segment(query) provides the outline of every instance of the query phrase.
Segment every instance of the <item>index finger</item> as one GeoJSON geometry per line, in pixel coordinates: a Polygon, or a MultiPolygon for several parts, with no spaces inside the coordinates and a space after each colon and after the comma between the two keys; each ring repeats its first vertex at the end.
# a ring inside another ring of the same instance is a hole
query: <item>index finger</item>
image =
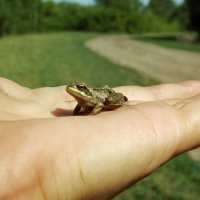
{"type": "Polygon", "coordinates": [[[139,86],[128,86],[120,87],[116,88],[116,91],[121,92],[128,97],[129,100],[142,101],[153,101],[166,99],[177,98],[183,99],[184,98],[190,98],[200,93],[200,81],[190,80],[192,81],[186,81],[178,83],[173,83],[163,84],[152,86],[145,87],[139,86]]]}

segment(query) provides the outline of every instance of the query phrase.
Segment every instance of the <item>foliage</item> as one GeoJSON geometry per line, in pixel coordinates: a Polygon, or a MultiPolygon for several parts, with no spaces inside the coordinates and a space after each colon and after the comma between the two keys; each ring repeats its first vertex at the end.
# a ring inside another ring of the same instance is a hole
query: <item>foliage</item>
{"type": "Polygon", "coordinates": [[[142,4],[140,0],[95,0],[97,4],[98,5],[106,7],[110,7],[115,8],[121,10],[123,10],[127,12],[131,12],[140,11],[142,7],[142,4]]]}
{"type": "MultiPolygon", "coordinates": [[[[140,0],[96,0],[99,4],[92,6],[82,6],[77,4],[67,3],[66,2],[56,3],[53,1],[31,0],[33,1],[19,0],[0,0],[0,35],[15,34],[38,32],[46,32],[70,30],[87,31],[110,32],[115,32],[138,33],[148,31],[148,32],[165,31],[176,31],[180,30],[180,23],[175,19],[169,21],[162,17],[158,17],[155,13],[155,9],[145,9],[144,5],[141,4],[140,0]]],[[[169,1],[171,0],[164,0],[169,1]]]]}
{"type": "Polygon", "coordinates": [[[200,15],[200,1],[192,0],[186,0],[187,3],[189,8],[190,18],[190,24],[192,29],[197,31],[198,33],[198,37],[200,41],[200,21],[199,23],[200,15]]]}
{"type": "Polygon", "coordinates": [[[0,0],[0,35],[13,34],[15,34],[27,32],[37,32],[40,17],[39,14],[42,4],[41,0],[25,1],[27,0],[10,0],[8,1],[4,0],[0,0]]]}
{"type": "Polygon", "coordinates": [[[134,18],[136,21],[137,25],[138,26],[134,25],[134,28],[135,26],[137,31],[132,31],[133,33],[137,33],[154,32],[175,32],[180,30],[181,28],[180,24],[176,21],[175,20],[170,22],[166,22],[166,20],[162,18],[158,17],[150,10],[146,10],[145,13],[145,15],[138,14],[136,18],[135,16],[134,18]]]}
{"type": "Polygon", "coordinates": [[[186,2],[187,1],[183,1],[183,3],[178,6],[174,13],[174,17],[176,18],[180,25],[182,30],[188,30],[189,28],[189,23],[190,25],[189,18],[189,11],[188,6],[186,2]]]}
{"type": "Polygon", "coordinates": [[[163,1],[157,0],[150,0],[149,4],[148,5],[147,9],[151,10],[155,15],[164,19],[168,21],[171,21],[173,19],[173,15],[175,11],[176,7],[174,1],[172,0],[161,0],[163,1]]]}

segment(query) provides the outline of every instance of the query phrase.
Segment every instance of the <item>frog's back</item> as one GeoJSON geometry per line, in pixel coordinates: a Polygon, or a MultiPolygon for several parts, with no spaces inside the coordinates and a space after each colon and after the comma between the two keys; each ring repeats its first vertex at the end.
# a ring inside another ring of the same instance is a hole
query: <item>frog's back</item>
{"type": "Polygon", "coordinates": [[[98,100],[96,101],[101,101],[102,103],[107,99],[105,98],[109,98],[108,97],[111,93],[108,89],[102,88],[96,88],[94,89],[93,90],[93,95],[94,99],[98,100]]]}
{"type": "Polygon", "coordinates": [[[98,102],[101,102],[103,104],[103,108],[107,110],[114,109],[120,107],[124,104],[124,102],[128,100],[126,96],[125,97],[122,93],[118,93],[113,90],[110,88],[96,88],[95,90],[94,88],[95,95],[94,95],[98,102]]]}

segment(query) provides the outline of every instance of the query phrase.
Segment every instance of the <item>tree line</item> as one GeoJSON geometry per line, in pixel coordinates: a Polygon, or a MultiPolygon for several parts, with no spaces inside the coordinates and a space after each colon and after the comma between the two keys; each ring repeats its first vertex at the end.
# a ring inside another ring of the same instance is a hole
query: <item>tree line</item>
{"type": "Polygon", "coordinates": [[[183,4],[179,5],[176,5],[173,0],[151,0],[147,6],[143,5],[140,0],[95,0],[96,4],[91,6],[81,6],[81,5],[63,2],[57,3],[50,0],[33,0],[29,1],[25,0],[0,0],[0,36],[11,34],[17,34],[37,32],[64,31],[70,30],[83,31],[110,32],[140,33],[147,32],[167,32],[194,29],[200,32],[198,19],[200,19],[200,1],[192,0],[185,0],[183,4]]]}

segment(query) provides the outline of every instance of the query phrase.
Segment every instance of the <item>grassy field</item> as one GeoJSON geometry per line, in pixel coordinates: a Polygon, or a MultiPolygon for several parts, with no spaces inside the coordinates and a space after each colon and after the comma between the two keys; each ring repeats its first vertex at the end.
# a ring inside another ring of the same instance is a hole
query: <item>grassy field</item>
{"type": "MultiPolygon", "coordinates": [[[[130,69],[121,67],[97,55],[84,47],[84,42],[88,39],[97,36],[97,34],[89,33],[78,33],[71,32],[67,33],[60,33],[36,35],[29,35],[14,37],[9,37],[0,39],[0,75],[16,81],[19,83],[32,88],[36,87],[61,85],[79,81],[87,83],[94,86],[108,85],[113,86],[133,84],[142,85],[147,85],[156,83],[156,81],[150,79],[130,69]]],[[[191,160],[186,153],[183,155],[178,157],[166,165],[162,167],[150,176],[121,194],[114,200],[198,200],[200,196],[199,184],[200,186],[200,165],[191,160]]]]}
{"type": "Polygon", "coordinates": [[[72,32],[70,33],[42,34],[43,35],[29,35],[14,37],[8,37],[0,40],[0,65],[1,73],[0,75],[16,81],[26,86],[32,87],[51,86],[67,84],[73,82],[84,82],[94,86],[101,86],[108,85],[112,86],[134,84],[147,85],[155,82],[146,77],[142,76],[130,69],[126,68],[122,68],[100,57],[93,53],[84,46],[84,41],[98,34],[86,33],[76,33],[72,32]]]}
{"type": "Polygon", "coordinates": [[[178,40],[176,36],[170,36],[172,35],[167,36],[167,35],[165,36],[140,36],[135,38],[137,39],[146,42],[154,44],[165,47],[170,48],[174,48],[184,50],[196,52],[200,52],[200,43],[194,43],[186,42],[179,40],[178,40]]]}

